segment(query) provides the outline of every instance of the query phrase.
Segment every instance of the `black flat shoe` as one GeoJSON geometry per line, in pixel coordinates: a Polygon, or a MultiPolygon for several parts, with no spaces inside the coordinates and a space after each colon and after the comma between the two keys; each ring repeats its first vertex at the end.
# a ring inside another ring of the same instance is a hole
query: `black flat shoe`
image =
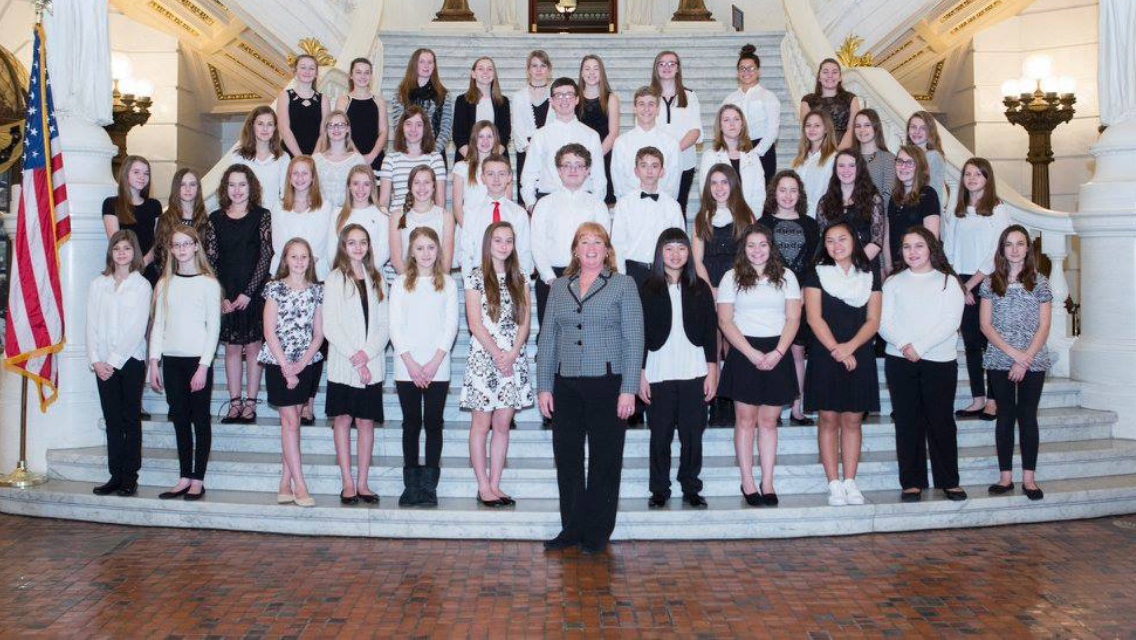
{"type": "Polygon", "coordinates": [[[745,494],[744,487],[740,489],[746,504],[752,507],[757,507],[764,504],[763,498],[760,489],[751,494],[745,494]]]}
{"type": "Polygon", "coordinates": [[[187,492],[183,498],[186,501],[199,501],[206,495],[206,490],[203,486],[199,493],[191,493],[187,492]]]}
{"type": "Polygon", "coordinates": [[[960,489],[954,490],[944,490],[944,493],[947,499],[953,501],[964,501],[968,498],[967,494],[964,490],[960,489]]]}
{"type": "Polygon", "coordinates": [[[683,495],[683,502],[688,505],[695,508],[705,508],[709,505],[706,500],[696,492],[692,494],[683,495]]]}
{"type": "Polygon", "coordinates": [[[582,554],[589,555],[595,555],[603,553],[607,546],[606,543],[597,544],[585,542],[580,542],[579,547],[582,554]]]}
{"type": "Polygon", "coordinates": [[[993,422],[997,420],[997,415],[988,413],[984,411],[982,411],[979,416],[980,419],[984,421],[993,422]]]}
{"type": "Polygon", "coordinates": [[[666,494],[656,493],[649,498],[648,507],[652,509],[662,508],[665,507],[669,498],[666,494]]]}
{"type": "Polygon", "coordinates": [[[513,498],[506,496],[497,499],[502,503],[503,506],[515,506],[516,502],[513,498]]]}
{"type": "Polygon", "coordinates": [[[1001,495],[1012,492],[1014,490],[1015,486],[1013,482],[1008,485],[1004,485],[997,483],[991,484],[988,488],[988,493],[992,495],[1001,495]]]}
{"type": "Polygon", "coordinates": [[[794,426],[815,426],[815,421],[807,416],[801,418],[797,418],[790,415],[790,424],[794,426]]]}
{"type": "Polygon", "coordinates": [[[129,497],[134,496],[137,492],[138,486],[136,481],[134,482],[125,482],[119,487],[115,493],[119,496],[124,497],[129,497]]]}
{"type": "Polygon", "coordinates": [[[978,417],[984,413],[984,408],[980,408],[972,410],[964,409],[956,410],[954,414],[956,418],[969,418],[978,417]]]}
{"type": "Polygon", "coordinates": [[[353,496],[345,496],[341,491],[340,498],[341,504],[346,505],[354,505],[359,502],[359,498],[357,495],[353,496]]]}
{"type": "Polygon", "coordinates": [[[111,494],[119,490],[122,485],[122,483],[116,479],[112,479],[104,484],[92,488],[92,494],[102,496],[111,494]]]}
{"type": "Polygon", "coordinates": [[[244,399],[239,397],[237,398],[231,398],[228,403],[229,404],[229,408],[225,416],[220,420],[221,424],[240,424],[242,420],[241,415],[244,399]]]}
{"type": "Polygon", "coordinates": [[[568,537],[563,534],[561,534],[554,538],[543,542],[544,549],[549,550],[560,550],[572,547],[578,545],[577,541],[568,537]]]}
{"type": "Polygon", "coordinates": [[[774,492],[769,492],[762,495],[763,504],[766,506],[771,506],[776,507],[779,503],[778,495],[774,492]]]}
{"type": "Polygon", "coordinates": [[[917,502],[921,501],[922,497],[922,491],[909,492],[905,491],[901,493],[901,502],[917,502]]]}
{"type": "Polygon", "coordinates": [[[174,491],[168,491],[160,493],[158,497],[159,499],[164,500],[172,499],[184,496],[188,493],[190,487],[186,485],[186,487],[180,490],[174,491]]]}
{"type": "Polygon", "coordinates": [[[476,497],[478,505],[490,508],[499,508],[505,506],[505,505],[500,499],[496,499],[487,501],[482,499],[479,494],[476,497]]]}
{"type": "Polygon", "coordinates": [[[365,494],[359,493],[357,495],[359,500],[367,504],[379,504],[380,500],[379,496],[376,494],[365,494]]]}
{"type": "Polygon", "coordinates": [[[315,423],[315,417],[301,417],[300,422],[301,426],[313,426],[315,423]]]}
{"type": "Polygon", "coordinates": [[[1025,488],[1023,485],[1023,493],[1029,500],[1034,501],[1042,500],[1044,498],[1044,494],[1042,490],[1038,484],[1037,488],[1033,489],[1025,488]]]}

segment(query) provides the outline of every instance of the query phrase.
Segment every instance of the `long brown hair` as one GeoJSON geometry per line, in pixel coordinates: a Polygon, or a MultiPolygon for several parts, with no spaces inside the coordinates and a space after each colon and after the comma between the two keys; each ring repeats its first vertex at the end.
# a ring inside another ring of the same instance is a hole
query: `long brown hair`
{"type": "Polygon", "coordinates": [[[146,158],[136,155],[128,155],[120,166],[117,178],[117,192],[114,207],[115,213],[121,225],[128,225],[135,224],[136,220],[133,211],[133,206],[129,183],[129,173],[134,164],[139,163],[144,164],[150,176],[147,184],[140,192],[140,196],[144,202],[149,198],[150,188],[152,181],[152,171],[150,163],[146,158]]]}
{"type": "Polygon", "coordinates": [[[248,209],[261,207],[261,186],[257,177],[250,167],[242,163],[237,163],[230,166],[224,171],[218,189],[217,197],[221,210],[228,210],[233,204],[228,193],[228,182],[232,174],[241,173],[245,175],[249,184],[248,209]]]}
{"type": "MultiPolygon", "coordinates": [[[[874,136],[874,141],[878,150],[887,152],[889,151],[883,133],[882,123],[877,111],[870,108],[865,108],[858,112],[856,117],[865,116],[873,128],[874,136]]],[[[861,144],[859,140],[853,134],[851,148],[858,153],[862,153],[861,144]]],[[[850,126],[855,127],[854,120],[850,126]]]]}
{"type": "Polygon", "coordinates": [[[820,72],[824,65],[830,63],[836,65],[841,74],[841,80],[837,83],[836,95],[843,99],[849,92],[843,86],[842,80],[843,70],[838,60],[831,58],[825,58],[818,66],[815,78],[814,91],[814,95],[818,98],[823,97],[823,88],[820,81],[820,72]]]}
{"type": "Polygon", "coordinates": [[[306,284],[313,284],[319,282],[315,270],[315,257],[311,247],[308,241],[301,237],[294,237],[286,242],[280,253],[281,258],[276,272],[273,278],[275,280],[285,280],[290,274],[290,270],[287,264],[287,257],[289,252],[292,247],[298,245],[303,247],[307,251],[309,259],[308,265],[304,273],[304,279],[306,284]]]}
{"type": "Polygon", "coordinates": [[[746,117],[742,109],[735,105],[731,104],[724,104],[719,109],[714,121],[713,137],[711,148],[714,151],[728,151],[728,146],[724,138],[724,134],[721,125],[721,119],[726,111],[734,111],[741,119],[742,126],[737,143],[738,151],[743,153],[748,152],[754,148],[750,136],[746,117]]]}
{"type": "Polygon", "coordinates": [[[322,120],[320,134],[316,144],[315,153],[323,153],[330,150],[330,138],[328,134],[328,126],[334,118],[342,118],[346,125],[346,132],[344,141],[346,153],[353,153],[358,151],[353,141],[351,133],[351,125],[350,120],[345,112],[341,110],[333,110],[322,120]]]}
{"type": "Polygon", "coordinates": [[[408,107],[412,104],[409,95],[411,91],[418,87],[417,65],[420,57],[425,54],[429,54],[434,59],[434,69],[429,80],[435,92],[435,101],[440,109],[444,103],[448,92],[440,78],[438,70],[438,60],[436,54],[430,48],[419,48],[413,52],[408,61],[404,75],[397,89],[397,98],[400,103],[408,107]]]}
{"type": "MultiPolygon", "coordinates": [[[[594,61],[598,64],[599,72],[599,93],[598,97],[600,109],[603,114],[607,115],[610,97],[613,91],[608,78],[605,65],[602,60],[598,55],[590,54],[582,58],[578,75],[578,87],[581,98],[577,107],[577,116],[582,115],[584,106],[583,92],[585,87],[583,76],[583,67],[586,62],[590,61],[594,61]]],[[[551,64],[549,66],[551,70],[551,64]]]]}
{"type": "Polygon", "coordinates": [[[494,147],[487,155],[487,157],[496,153],[496,149],[501,143],[500,133],[494,123],[486,120],[482,120],[475,123],[472,128],[470,138],[465,156],[465,161],[467,164],[467,181],[469,185],[473,185],[477,183],[477,173],[480,169],[480,163],[484,160],[481,156],[481,154],[477,147],[477,140],[483,130],[490,129],[493,133],[495,142],[494,147]]]}
{"type": "Polygon", "coordinates": [[[738,292],[745,291],[756,286],[759,280],[759,276],[755,268],[749,261],[746,251],[746,244],[750,235],[760,235],[764,237],[769,245],[769,257],[761,275],[767,279],[775,288],[781,289],[785,282],[786,265],[775,241],[773,232],[766,225],[755,223],[744,229],[743,240],[738,245],[733,266],[734,272],[734,281],[738,292]]]}
{"type": "Polygon", "coordinates": [[[471,66],[471,71],[468,89],[464,95],[467,102],[472,106],[476,107],[481,98],[481,94],[476,81],[473,76],[473,71],[481,61],[486,60],[492,64],[494,71],[494,78],[490,86],[490,99],[494,105],[500,105],[504,102],[505,98],[500,88],[500,84],[495,62],[490,56],[481,56],[475,60],[471,66]]]}
{"type": "Polygon", "coordinates": [[[420,117],[423,123],[423,135],[420,145],[423,154],[429,154],[434,152],[436,143],[430,120],[426,116],[425,112],[419,105],[410,105],[403,111],[394,133],[394,151],[402,153],[409,153],[404,128],[405,123],[412,117],[420,117]]]}
{"type": "Polygon", "coordinates": [[[851,158],[856,166],[852,192],[852,202],[860,222],[871,224],[874,209],[881,200],[877,189],[871,179],[866,161],[862,155],[850,149],[838,150],[826,193],[819,199],[817,208],[818,220],[825,226],[832,224],[844,217],[845,208],[842,185],[834,165],[844,156],[851,158]]]}
{"type": "Polygon", "coordinates": [[[370,165],[362,164],[357,164],[350,169],[343,187],[346,191],[346,196],[342,207],[336,218],[336,229],[342,229],[349,218],[353,209],[353,197],[350,190],[350,186],[352,179],[355,175],[366,175],[371,181],[372,186],[369,201],[372,205],[378,206],[378,197],[377,182],[374,175],[373,169],[370,165]]]}
{"type": "Polygon", "coordinates": [[[268,142],[269,149],[274,159],[279,158],[284,154],[284,150],[279,130],[278,121],[275,111],[268,105],[260,105],[253,109],[246,118],[242,126],[237,152],[239,156],[247,160],[254,160],[256,156],[257,139],[255,133],[255,122],[261,115],[272,115],[274,130],[272,136],[268,142]]]}
{"type": "Polygon", "coordinates": [[[897,160],[900,153],[906,153],[915,163],[915,172],[910,193],[897,175],[892,191],[891,198],[897,205],[908,206],[918,204],[922,190],[928,183],[930,178],[929,173],[929,164],[922,148],[914,144],[905,144],[898,149],[896,155],[897,160]]]}
{"type": "MultiPolygon", "coordinates": [[[[414,207],[413,183],[417,174],[425,172],[429,172],[435,192],[437,191],[437,184],[434,169],[427,165],[421,164],[412,168],[408,175],[407,182],[407,195],[404,199],[403,212],[399,219],[398,228],[402,229],[406,227],[406,219],[407,215],[414,207]]],[[[431,201],[432,202],[435,194],[432,194],[431,201]]]]}
{"type": "Polygon", "coordinates": [[[579,259],[575,251],[585,235],[595,235],[603,241],[606,248],[604,268],[616,273],[617,269],[614,249],[608,232],[602,225],[593,221],[589,221],[581,224],[576,231],[571,245],[572,257],[568,266],[564,271],[564,275],[571,276],[580,272],[581,266],[579,259]]]}
{"type": "Polygon", "coordinates": [[[282,207],[283,211],[293,211],[296,203],[296,191],[291,182],[292,169],[298,164],[307,164],[311,173],[312,181],[308,191],[308,211],[313,211],[320,208],[323,203],[318,174],[313,157],[306,155],[297,155],[290,161],[287,168],[282,207]]]}
{"type": "Polygon", "coordinates": [[[654,60],[652,68],[652,75],[650,87],[655,90],[662,101],[662,86],[661,79],[658,73],[658,65],[663,56],[670,55],[675,56],[676,68],[676,74],[674,78],[675,86],[675,95],[678,108],[687,108],[687,98],[685,94],[686,91],[682,76],[681,60],[677,52],[669,50],[665,50],[658,53],[654,60]]]}
{"type": "Polygon", "coordinates": [[[416,286],[420,267],[414,256],[412,249],[418,239],[424,237],[435,245],[437,252],[437,257],[431,269],[430,274],[435,291],[443,291],[445,287],[445,270],[442,263],[442,246],[437,234],[433,229],[427,226],[421,226],[411,231],[408,240],[405,279],[405,287],[408,292],[413,292],[416,286]]]}
{"type": "Polygon", "coordinates": [[[821,141],[820,150],[820,162],[823,163],[838,150],[833,121],[826,112],[815,110],[808,112],[801,121],[801,133],[797,154],[790,165],[794,168],[799,167],[807,160],[811,152],[811,143],[805,135],[805,126],[809,118],[817,116],[821,119],[826,132],[821,141]]]}
{"type": "MultiPolygon", "coordinates": [[[[1023,226],[1015,223],[1006,228],[1000,235],[994,261],[995,266],[994,271],[990,276],[992,290],[998,296],[1004,296],[1010,282],[1010,264],[1005,255],[1005,247],[1011,233],[1021,233],[1026,241],[1027,247],[1031,245],[1029,231],[1023,226]]],[[[1021,271],[1018,275],[1018,281],[1026,291],[1034,291],[1038,274],[1034,252],[1028,248],[1021,271]]]]}
{"type": "Polygon", "coordinates": [[[723,163],[717,163],[707,172],[701,195],[700,208],[695,218],[695,236],[706,242],[713,238],[712,218],[717,208],[717,204],[711,192],[710,183],[713,176],[718,173],[724,174],[731,190],[726,204],[733,217],[734,231],[734,240],[740,240],[743,236],[744,230],[756,221],[756,216],[745,200],[740,179],[737,173],[730,164],[723,163]]]}
{"type": "Polygon", "coordinates": [[[373,243],[369,233],[362,225],[352,223],[343,227],[338,233],[337,246],[332,270],[341,272],[345,282],[345,289],[348,298],[358,291],[354,283],[354,274],[351,264],[351,260],[346,251],[346,243],[348,235],[353,231],[358,230],[367,238],[368,248],[361,262],[361,266],[375,289],[379,301],[383,301],[382,277],[381,272],[374,266],[373,243]]]}
{"type": "Polygon", "coordinates": [[[985,177],[986,181],[982,196],[977,202],[971,202],[970,191],[964,185],[957,201],[954,215],[959,218],[966,218],[968,206],[973,206],[977,214],[981,216],[992,216],[994,208],[1002,202],[997,194],[993,167],[987,159],[979,157],[972,157],[965,162],[960,173],[960,178],[965,178],[966,171],[968,166],[973,166],[985,177]]]}
{"type": "Polygon", "coordinates": [[[140,271],[144,268],[143,261],[143,256],[137,236],[132,230],[124,229],[120,229],[111,236],[108,242],[105,259],[105,267],[101,274],[104,276],[113,276],[116,266],[113,260],[113,251],[115,246],[120,242],[128,242],[132,248],[133,254],[129,269],[130,273],[140,271]]]}
{"type": "Polygon", "coordinates": [[[373,73],[373,63],[368,58],[362,57],[357,57],[350,62],[348,74],[348,85],[349,93],[354,91],[356,88],[353,80],[351,76],[354,69],[357,64],[364,64],[371,68],[373,73]]]}
{"type": "Polygon", "coordinates": [[[915,144],[911,139],[909,133],[910,125],[913,120],[917,118],[923,121],[927,128],[927,134],[926,149],[942,152],[942,145],[936,121],[933,115],[926,111],[921,110],[913,113],[906,122],[904,135],[906,144],[915,144]]]}
{"type": "Polygon", "coordinates": [[[795,209],[796,213],[802,218],[808,215],[807,210],[807,196],[803,181],[797,172],[789,169],[780,171],[773,176],[766,191],[766,196],[762,211],[762,215],[775,215],[779,210],[776,194],[778,186],[783,179],[791,179],[796,182],[799,194],[795,209]]]}
{"type": "Polygon", "coordinates": [[[180,198],[180,191],[181,185],[187,175],[193,176],[198,182],[198,189],[192,205],[192,216],[189,223],[200,235],[209,224],[208,213],[205,208],[200,179],[197,173],[191,169],[184,167],[176,171],[171,181],[167,207],[162,213],[158,220],[155,235],[155,254],[159,269],[163,268],[166,257],[165,251],[172,233],[183,225],[182,210],[182,204],[180,198]]]}
{"type": "MultiPolygon", "coordinates": [[[[965,293],[965,286],[954,270],[945,254],[942,244],[929,229],[921,225],[916,225],[909,228],[902,236],[916,235],[923,239],[929,250],[929,262],[932,269],[944,274],[944,290],[949,281],[953,280],[965,293]]],[[[888,277],[889,279],[910,268],[905,259],[901,259],[888,277]]]]}
{"type": "MultiPolygon", "coordinates": [[[[496,271],[493,264],[491,249],[493,232],[506,227],[513,235],[515,243],[516,234],[512,225],[504,220],[488,225],[483,235],[481,266],[489,317],[495,322],[499,322],[501,310],[501,294],[496,271]]],[[[521,325],[528,316],[529,310],[527,295],[527,281],[521,271],[515,244],[513,250],[505,260],[505,272],[506,287],[512,299],[516,322],[521,325]]]]}

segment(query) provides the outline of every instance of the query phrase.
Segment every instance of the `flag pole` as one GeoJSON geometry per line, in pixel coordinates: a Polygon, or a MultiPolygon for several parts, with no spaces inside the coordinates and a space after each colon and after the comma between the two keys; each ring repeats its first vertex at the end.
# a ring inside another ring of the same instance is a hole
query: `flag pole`
{"type": "Polygon", "coordinates": [[[10,473],[0,477],[0,486],[20,488],[28,488],[47,482],[46,476],[29,471],[26,458],[28,377],[21,375],[21,399],[19,445],[19,458],[16,469],[10,473]]]}

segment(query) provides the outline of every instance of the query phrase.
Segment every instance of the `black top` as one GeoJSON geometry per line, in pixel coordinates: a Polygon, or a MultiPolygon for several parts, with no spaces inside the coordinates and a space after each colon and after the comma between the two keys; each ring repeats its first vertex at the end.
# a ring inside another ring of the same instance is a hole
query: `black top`
{"type": "Polygon", "coordinates": [[[551,99],[547,99],[538,105],[533,105],[532,108],[534,116],[534,121],[537,129],[545,126],[550,109],[551,99]]]}
{"type": "MultiPolygon", "coordinates": [[[[119,218],[119,228],[123,230],[129,230],[134,232],[138,238],[139,246],[144,257],[154,247],[157,222],[162,212],[160,203],[152,198],[146,198],[142,204],[131,207],[135,221],[129,224],[124,223],[119,218]]],[[[118,217],[115,211],[117,200],[117,195],[104,199],[102,206],[102,216],[118,217]]],[[[144,275],[153,283],[158,275],[157,268],[157,260],[144,270],[144,275]]]]}
{"type": "MultiPolygon", "coordinates": [[[[696,278],[693,287],[679,283],[682,306],[683,328],[687,338],[694,346],[703,348],[707,362],[717,363],[717,344],[716,339],[718,327],[715,303],[711,289],[703,280],[696,278]]],[[[649,282],[640,287],[645,327],[644,367],[648,351],[657,351],[664,346],[672,330],[672,317],[671,298],[667,287],[651,287],[649,282]]]]}
{"type": "MultiPolygon", "coordinates": [[[[608,135],[610,131],[609,126],[608,114],[601,108],[600,97],[594,98],[583,98],[579,116],[580,121],[597,132],[602,142],[608,135]]],[[[537,126],[543,126],[539,122],[537,126]]]]}
{"type": "Polygon", "coordinates": [[[833,121],[836,140],[838,144],[849,126],[851,103],[856,96],[849,91],[835,96],[823,97],[813,93],[806,95],[802,100],[810,109],[827,113],[833,121]]]}
{"type": "MultiPolygon", "coordinates": [[[[471,143],[470,138],[473,126],[476,122],[476,104],[471,104],[463,94],[457,97],[454,104],[453,139],[456,150],[455,155],[455,163],[464,160],[465,156],[460,152],[460,147],[471,143]]],[[[493,103],[494,113],[493,121],[498,131],[502,145],[507,148],[511,138],[511,113],[509,100],[505,99],[499,104],[493,103]]]]}
{"type": "Polygon", "coordinates": [[[289,98],[288,109],[290,128],[302,154],[309,155],[313,153],[320,134],[322,118],[322,94],[316,91],[310,99],[303,99],[292,89],[288,89],[287,94],[289,98]]]}
{"type": "Polygon", "coordinates": [[[818,222],[822,232],[830,226],[839,222],[845,222],[851,226],[862,247],[866,247],[870,244],[874,244],[880,248],[880,252],[873,261],[873,265],[878,265],[881,258],[885,241],[886,221],[882,200],[877,194],[872,210],[868,216],[863,216],[857,204],[845,205],[835,216],[825,210],[818,210],[818,222]]]}
{"type": "Polygon", "coordinates": [[[226,299],[233,300],[242,293],[254,301],[261,298],[261,290],[268,277],[269,266],[273,252],[271,238],[271,217],[269,211],[262,207],[254,207],[241,219],[232,219],[220,208],[209,215],[211,232],[207,234],[205,245],[206,253],[217,272],[218,278],[224,290],[226,299]]]}
{"type": "Polygon", "coordinates": [[[918,202],[913,205],[901,205],[889,198],[887,206],[887,217],[889,229],[889,248],[892,261],[897,264],[902,263],[902,243],[903,235],[913,226],[923,225],[927,217],[941,215],[940,203],[937,192],[933,187],[925,185],[921,190],[918,202]]]}
{"type": "Polygon", "coordinates": [[[369,326],[369,304],[367,287],[365,278],[353,278],[354,282],[359,293],[362,305],[362,310],[364,317],[364,326],[369,326]]]}
{"type": "MultiPolygon", "coordinates": [[[[801,288],[815,288],[822,291],[822,317],[838,343],[843,343],[852,339],[867,320],[868,304],[861,307],[852,307],[842,300],[831,295],[821,286],[819,277],[814,269],[810,269],[801,284],[801,288]]],[[[881,291],[881,283],[880,272],[876,269],[872,269],[872,292],[881,291]]],[[[814,332],[813,337],[814,344],[825,354],[828,350],[821,345],[814,332]]],[[[871,352],[871,340],[858,350],[858,352],[868,347],[867,352],[871,352]]],[[[857,359],[861,354],[856,353],[857,359]]]]}
{"type": "Polygon", "coordinates": [[[773,241],[783,257],[786,267],[790,269],[801,283],[810,269],[819,244],[820,234],[820,227],[816,220],[806,215],[793,219],[781,219],[772,214],[763,214],[758,222],[773,231],[773,241]]]}
{"type": "MultiPolygon", "coordinates": [[[[379,128],[378,124],[379,112],[378,106],[373,97],[368,99],[358,100],[350,98],[345,112],[350,123],[352,140],[360,154],[365,156],[373,150],[379,136],[379,128]]],[[[381,169],[382,155],[377,155],[370,165],[377,171],[381,169]]]]}
{"type": "Polygon", "coordinates": [[[704,246],[703,263],[710,277],[711,284],[716,288],[725,273],[733,268],[733,264],[738,250],[738,241],[734,238],[735,226],[733,222],[721,227],[711,225],[712,237],[704,246]]]}

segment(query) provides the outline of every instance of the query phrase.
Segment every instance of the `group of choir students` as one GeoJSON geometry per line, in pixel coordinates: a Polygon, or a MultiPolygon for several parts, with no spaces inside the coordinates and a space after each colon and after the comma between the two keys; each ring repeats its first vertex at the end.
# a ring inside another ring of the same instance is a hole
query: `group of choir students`
{"type": "Polygon", "coordinates": [[[415,51],[389,110],[395,124],[389,152],[386,103],[371,91],[371,62],[352,62],[350,92],[332,108],[316,88],[317,61],[304,55],[295,62],[295,81],[275,105],[250,112],[218,185],[205,184],[188,168],[174,174],[166,210],[150,197],[150,166],[143,157],[129,156],[118,175],[118,194],[105,200],[106,268],[90,287],[86,340],[105,415],[111,480],[94,493],[133,495],[141,462],[141,395],[144,382],[166,395],[177,442],[181,480],[160,498],[201,499],[209,456],[213,359],[223,342],[228,400],[222,423],[253,423],[264,367],[268,402],[279,409],[283,454],[279,502],[313,507],[301,465],[300,426],[314,424],[313,401],[326,368],[326,413],[332,422],[344,504],[380,501],[367,485],[376,422],[382,423],[386,344],[394,345],[393,376],[402,409],[404,488],[399,505],[436,505],[444,410],[460,313],[452,269],[461,269],[471,343],[461,388],[460,407],[472,411],[469,451],[482,506],[514,505],[501,486],[513,413],[536,402],[553,429],[565,531],[548,545],[602,548],[612,531],[627,418],[644,413],[650,430],[650,507],[663,507],[670,496],[670,447],[676,430],[682,445],[678,476],[685,504],[701,508],[701,438],[706,425],[734,426],[742,496],[752,506],[778,504],[774,483],[778,423],[786,405],[792,425],[817,425],[819,450],[833,506],[865,502],[855,481],[864,416],[881,409],[876,357],[881,353],[891,394],[902,499],[921,499],[930,455],[934,486],[960,501],[955,416],[995,419],[1000,477],[989,492],[1010,492],[1015,423],[1020,431],[1024,491],[1032,500],[1043,497],[1034,477],[1038,444],[1037,409],[1050,357],[1046,349],[1052,295],[1036,267],[1027,230],[1010,222],[988,161],[975,157],[964,165],[956,208],[947,212],[944,166],[934,118],[919,111],[908,121],[907,140],[894,154],[886,148],[878,115],[841,86],[839,63],[827,59],[800,108],[802,140],[789,169],[774,173],[780,100],[760,84],[760,60],[748,45],[737,58],[738,88],[720,108],[700,163],[694,146],[702,137],[698,98],[683,82],[678,54],[658,54],[650,83],[634,93],[635,129],[619,134],[619,104],[597,55],[582,59],[578,80],[551,77],[551,60],[540,50],[527,56],[528,85],[505,100],[490,57],[474,61],[467,93],[449,97],[429,49],[415,51]],[[961,326],[973,403],[956,413],[956,336],[961,326]],[[536,373],[525,350],[531,327],[529,281],[534,273],[539,335],[536,373]],[[684,212],[697,166],[701,197],[689,237],[684,212]],[[444,152],[452,138],[456,153],[449,177],[444,152]],[[759,484],[752,473],[755,438],[761,471],[759,484]],[[357,460],[352,473],[351,427],[357,432],[357,460]],[[587,478],[583,472],[585,437],[591,452],[587,478]],[[505,149],[516,150],[516,172],[505,149]]]}

